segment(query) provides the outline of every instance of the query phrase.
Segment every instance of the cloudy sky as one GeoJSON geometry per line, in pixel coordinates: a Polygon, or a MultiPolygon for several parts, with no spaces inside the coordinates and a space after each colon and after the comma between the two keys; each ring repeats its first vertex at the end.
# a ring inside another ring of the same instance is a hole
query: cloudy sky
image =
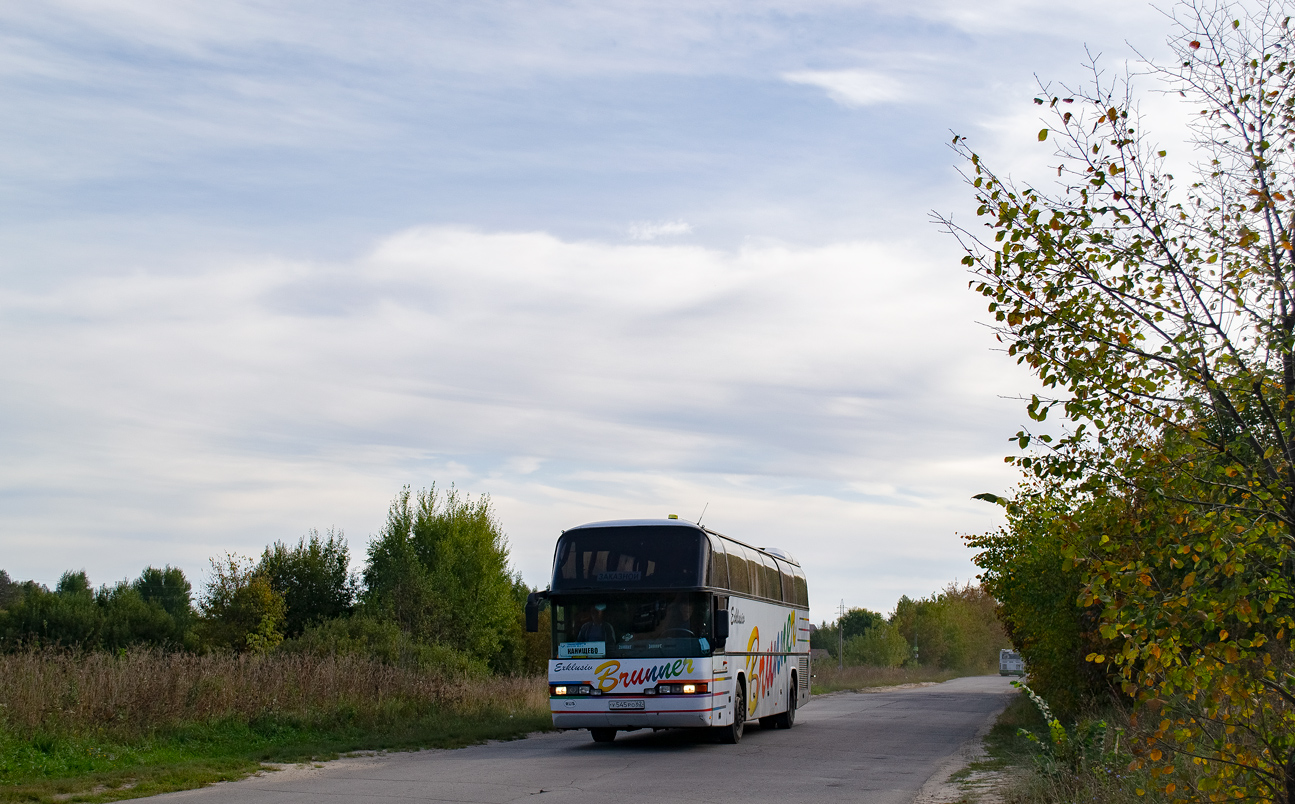
{"type": "Polygon", "coordinates": [[[1011,488],[1007,440],[1026,418],[1013,396],[1033,386],[994,346],[952,241],[928,220],[931,210],[973,220],[947,143],[956,130],[998,166],[1025,178],[1046,167],[1051,149],[1036,142],[1035,77],[1081,82],[1086,46],[1116,72],[1138,51],[1159,55],[1168,25],[1150,5],[1108,0],[621,2],[179,2],[171,0],[74,0],[0,5],[0,567],[52,585],[65,568],[86,569],[96,584],[136,575],[147,564],[181,566],[200,582],[208,557],[332,527],[345,530],[358,563],[399,487],[437,484],[491,495],[525,580],[542,587],[557,533],[587,520],[679,514],[760,545],[785,547],[807,567],[816,619],[841,602],[889,611],[899,595],[921,596],[976,572],[957,534],[995,527],[995,510],[970,495],[1011,488]]]}

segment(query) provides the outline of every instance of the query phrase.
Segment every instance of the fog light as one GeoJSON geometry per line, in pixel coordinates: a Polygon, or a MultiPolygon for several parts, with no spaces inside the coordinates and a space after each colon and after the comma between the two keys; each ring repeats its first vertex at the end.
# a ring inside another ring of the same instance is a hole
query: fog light
{"type": "Polygon", "coordinates": [[[591,694],[592,690],[591,686],[585,685],[581,685],[578,689],[578,693],[584,695],[591,694]]]}
{"type": "Polygon", "coordinates": [[[567,686],[555,686],[553,689],[553,694],[556,696],[563,696],[567,695],[567,686]]]}
{"type": "Polygon", "coordinates": [[[600,696],[603,694],[601,689],[592,689],[590,693],[591,695],[596,696],[600,696]]]}

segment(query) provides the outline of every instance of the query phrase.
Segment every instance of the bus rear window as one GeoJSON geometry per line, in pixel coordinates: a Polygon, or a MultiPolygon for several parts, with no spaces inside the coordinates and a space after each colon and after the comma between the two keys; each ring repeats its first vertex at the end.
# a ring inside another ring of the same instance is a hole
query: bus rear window
{"type": "Polygon", "coordinates": [[[702,547],[708,543],[700,531],[678,526],[642,526],[636,527],[582,528],[569,531],[559,539],[552,590],[614,588],[615,589],[701,587],[702,547]]]}

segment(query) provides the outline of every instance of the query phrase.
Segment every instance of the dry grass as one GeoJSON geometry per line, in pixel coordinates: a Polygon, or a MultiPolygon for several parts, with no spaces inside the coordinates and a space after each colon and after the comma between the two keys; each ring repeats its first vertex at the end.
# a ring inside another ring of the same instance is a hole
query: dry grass
{"type": "Polygon", "coordinates": [[[467,716],[484,710],[528,713],[547,712],[546,688],[541,680],[529,678],[455,678],[395,667],[358,656],[267,655],[199,655],[138,650],[118,654],[48,651],[0,655],[0,727],[15,735],[108,733],[122,738],[182,724],[231,719],[248,722],[269,717],[309,720],[339,712],[357,714],[434,709],[467,716]]]}
{"type": "Polygon", "coordinates": [[[923,667],[886,668],[870,666],[848,666],[839,670],[834,662],[824,661],[814,665],[813,691],[817,694],[835,691],[861,689],[924,682],[942,682],[967,674],[955,671],[923,667]]]}
{"type": "Polygon", "coordinates": [[[199,655],[140,650],[117,653],[44,650],[0,655],[0,801],[114,800],[196,787],[253,773],[265,762],[295,762],[319,759],[361,749],[453,748],[493,739],[513,739],[551,727],[546,684],[542,678],[472,677],[397,667],[361,656],[287,653],[264,656],[199,655]]]}

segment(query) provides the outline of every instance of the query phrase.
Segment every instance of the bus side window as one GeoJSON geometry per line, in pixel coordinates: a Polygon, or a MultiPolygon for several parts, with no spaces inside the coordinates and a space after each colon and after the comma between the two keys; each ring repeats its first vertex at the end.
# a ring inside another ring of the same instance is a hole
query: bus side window
{"type": "Polygon", "coordinates": [[[730,542],[725,545],[727,553],[729,576],[728,588],[733,591],[745,594],[750,593],[750,577],[743,547],[730,542]]]}
{"type": "Polygon", "coordinates": [[[776,600],[782,600],[781,578],[773,557],[761,553],[763,575],[762,594],[766,597],[776,600]]]}
{"type": "Polygon", "coordinates": [[[728,566],[723,542],[719,539],[713,539],[708,572],[707,585],[720,588],[728,588],[729,580],[728,566]]]}
{"type": "Polygon", "coordinates": [[[802,569],[798,567],[792,567],[794,588],[795,588],[794,603],[799,606],[808,609],[809,604],[808,600],[807,585],[806,578],[802,569]]]}
{"type": "Polygon", "coordinates": [[[796,604],[795,587],[791,566],[779,559],[776,563],[781,579],[781,598],[783,602],[796,604]]]}
{"type": "Polygon", "coordinates": [[[743,547],[746,558],[750,576],[750,593],[756,596],[764,597],[768,595],[763,563],[760,552],[743,547]]]}

